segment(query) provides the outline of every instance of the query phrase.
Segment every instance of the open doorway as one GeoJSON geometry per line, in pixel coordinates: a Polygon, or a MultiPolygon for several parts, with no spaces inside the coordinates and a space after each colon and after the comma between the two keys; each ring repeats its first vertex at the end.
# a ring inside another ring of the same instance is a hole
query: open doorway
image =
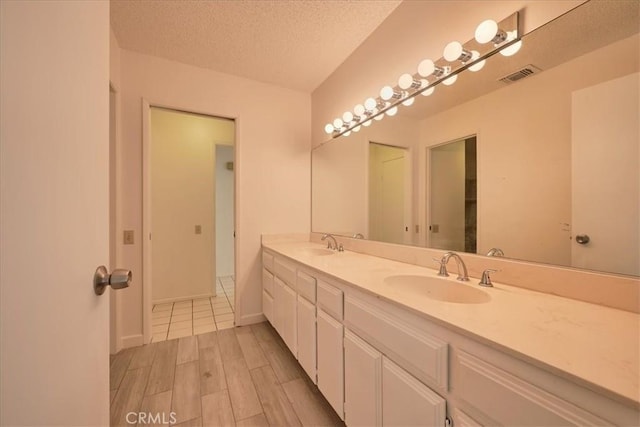
{"type": "Polygon", "coordinates": [[[234,235],[234,156],[235,126],[234,120],[157,107],[149,107],[149,142],[147,160],[149,184],[144,187],[149,194],[145,219],[149,230],[149,244],[144,256],[148,264],[146,289],[150,292],[152,337],[153,342],[193,335],[233,327],[235,306],[234,235]]]}

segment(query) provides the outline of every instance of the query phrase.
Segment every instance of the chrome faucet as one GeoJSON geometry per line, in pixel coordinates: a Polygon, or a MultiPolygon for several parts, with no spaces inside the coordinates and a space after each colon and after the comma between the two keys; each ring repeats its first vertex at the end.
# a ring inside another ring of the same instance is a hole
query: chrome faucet
{"type": "Polygon", "coordinates": [[[338,249],[338,245],[336,240],[334,236],[328,233],[327,233],[323,235],[321,239],[323,241],[327,239],[331,239],[333,242],[333,246],[331,242],[332,241],[328,241],[327,246],[328,249],[336,250],[338,249]]]}
{"type": "Polygon", "coordinates": [[[352,238],[357,239],[364,239],[364,235],[360,233],[357,233],[353,235],[352,238]]]}
{"type": "Polygon", "coordinates": [[[458,274],[457,280],[462,281],[469,281],[467,269],[465,264],[461,257],[455,252],[450,251],[446,252],[440,260],[434,259],[440,263],[440,268],[437,276],[449,276],[446,266],[450,258],[455,258],[456,262],[457,262],[458,274]],[[462,267],[462,272],[460,271],[462,267]]]}
{"type": "Polygon", "coordinates": [[[495,248],[492,248],[488,251],[487,256],[502,257],[505,255],[503,251],[499,248],[493,247],[495,248]]]}

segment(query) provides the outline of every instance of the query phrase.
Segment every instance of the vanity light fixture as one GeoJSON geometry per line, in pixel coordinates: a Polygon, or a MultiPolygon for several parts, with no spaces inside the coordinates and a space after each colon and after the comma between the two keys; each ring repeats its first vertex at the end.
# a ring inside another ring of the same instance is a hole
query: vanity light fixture
{"type": "Polygon", "coordinates": [[[438,84],[450,85],[456,82],[459,73],[467,69],[474,72],[480,71],[486,63],[487,58],[499,52],[505,56],[510,56],[518,52],[522,44],[519,33],[519,16],[517,12],[500,21],[484,20],[475,30],[474,38],[464,43],[453,41],[447,44],[443,52],[443,57],[437,60],[425,59],[418,64],[417,72],[413,74],[407,73],[401,75],[396,86],[385,85],[381,90],[378,97],[368,97],[363,104],[355,105],[353,112],[349,111],[325,126],[324,131],[333,138],[343,135],[347,136],[352,132],[358,132],[362,126],[370,126],[373,120],[382,120],[385,115],[392,116],[396,115],[400,105],[411,106],[419,93],[425,96],[431,95],[438,84]]]}

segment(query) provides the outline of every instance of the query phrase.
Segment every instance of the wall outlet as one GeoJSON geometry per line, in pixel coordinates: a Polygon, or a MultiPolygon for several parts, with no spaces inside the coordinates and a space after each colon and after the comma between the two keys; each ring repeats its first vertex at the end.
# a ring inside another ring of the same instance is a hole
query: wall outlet
{"type": "Polygon", "coordinates": [[[134,243],[134,231],[132,230],[124,230],[123,235],[123,243],[126,245],[133,245],[134,243]]]}
{"type": "Polygon", "coordinates": [[[202,234],[202,226],[200,225],[195,225],[195,234],[202,234]]]}

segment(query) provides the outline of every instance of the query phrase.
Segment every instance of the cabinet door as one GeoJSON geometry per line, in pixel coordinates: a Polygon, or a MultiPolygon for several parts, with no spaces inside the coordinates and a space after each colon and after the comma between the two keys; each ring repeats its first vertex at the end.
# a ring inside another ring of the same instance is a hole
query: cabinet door
{"type": "Polygon", "coordinates": [[[381,388],[382,370],[382,355],[376,350],[350,331],[345,328],[344,349],[345,413],[345,423],[350,426],[380,426],[382,422],[381,388]]]}
{"type": "Polygon", "coordinates": [[[282,313],[281,336],[295,357],[297,353],[297,295],[295,291],[285,284],[283,287],[282,298],[282,313]]]}
{"type": "Polygon", "coordinates": [[[383,412],[382,410],[383,426],[401,426],[416,425],[439,426],[445,425],[446,409],[446,401],[407,372],[389,360],[383,357],[382,392],[383,412]]]}
{"type": "Polygon", "coordinates": [[[274,321],[273,312],[273,299],[271,295],[264,290],[263,291],[262,296],[263,308],[263,312],[265,316],[272,325],[273,325],[274,321]]]}
{"type": "Polygon", "coordinates": [[[273,319],[272,324],[278,333],[283,336],[282,326],[284,322],[283,320],[284,316],[284,307],[283,303],[285,296],[284,294],[286,285],[278,278],[274,276],[273,289],[273,319]]]}
{"type": "Polygon", "coordinates": [[[298,361],[314,383],[317,384],[316,369],[316,307],[299,294],[297,300],[297,337],[298,361]]]}
{"type": "Polygon", "coordinates": [[[343,325],[319,308],[317,308],[317,365],[318,387],[324,396],[334,409],[341,419],[344,419],[343,403],[344,401],[344,370],[343,347],[343,325]]]}

